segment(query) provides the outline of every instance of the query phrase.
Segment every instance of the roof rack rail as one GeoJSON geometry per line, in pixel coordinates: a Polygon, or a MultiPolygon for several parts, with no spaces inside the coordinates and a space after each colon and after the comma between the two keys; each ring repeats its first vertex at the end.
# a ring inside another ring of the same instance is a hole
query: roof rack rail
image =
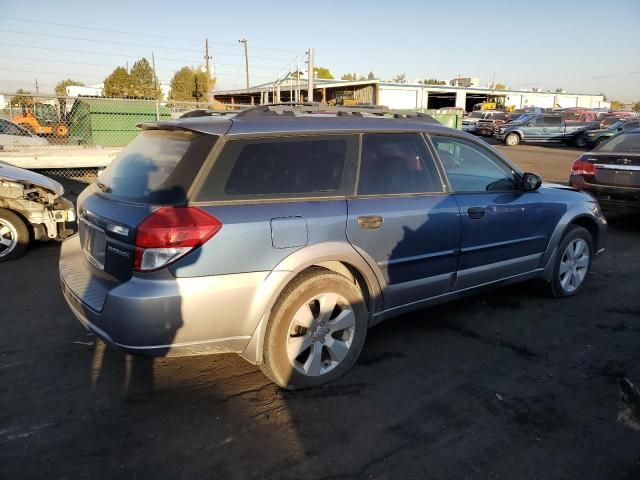
{"type": "Polygon", "coordinates": [[[273,115],[293,115],[296,113],[323,113],[336,114],[342,116],[347,116],[351,114],[359,114],[382,115],[390,113],[388,107],[379,105],[338,106],[334,106],[319,102],[285,102],[281,103],[277,103],[261,105],[254,107],[248,108],[237,113],[235,117],[243,117],[273,115]]]}
{"type": "Polygon", "coordinates": [[[236,112],[232,111],[218,111],[207,109],[194,109],[183,114],[178,118],[188,118],[208,116],[221,116],[230,115],[236,112]]]}

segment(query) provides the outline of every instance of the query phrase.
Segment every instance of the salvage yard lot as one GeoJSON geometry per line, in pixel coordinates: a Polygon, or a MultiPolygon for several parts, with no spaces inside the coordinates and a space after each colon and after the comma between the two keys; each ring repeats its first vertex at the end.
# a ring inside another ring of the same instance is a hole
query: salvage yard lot
{"type": "MultiPolygon", "coordinates": [[[[59,290],[57,271],[59,244],[36,245],[24,259],[1,264],[0,320],[0,478],[161,478],[184,479],[217,478],[369,478],[640,479],[640,432],[616,421],[621,409],[619,383],[623,377],[640,384],[640,241],[640,217],[612,215],[606,255],[597,260],[582,295],[557,301],[544,296],[535,282],[515,285],[385,322],[370,331],[360,360],[351,372],[330,385],[300,392],[284,392],[272,384],[255,368],[234,355],[155,359],[130,358],[106,348],[83,329],[68,310],[59,290]]],[[[527,170],[539,173],[548,181],[565,182],[578,149],[525,146],[499,148],[527,170]]]]}

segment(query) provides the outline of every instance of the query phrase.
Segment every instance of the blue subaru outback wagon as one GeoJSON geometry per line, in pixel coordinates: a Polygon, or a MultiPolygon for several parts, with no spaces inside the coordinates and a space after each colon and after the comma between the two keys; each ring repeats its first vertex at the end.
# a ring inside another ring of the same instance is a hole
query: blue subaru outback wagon
{"type": "Polygon", "coordinates": [[[309,387],[337,378],[353,366],[363,347],[368,327],[381,320],[502,284],[536,278],[542,278],[555,298],[576,295],[583,287],[594,256],[603,250],[607,225],[594,198],[573,188],[542,184],[537,175],[521,171],[499,152],[468,134],[441,126],[428,116],[386,115],[384,109],[333,107],[305,104],[258,106],[231,116],[205,116],[143,124],[141,133],[78,198],[79,233],[63,242],[59,266],[63,292],[70,308],[82,324],[107,343],[130,354],[181,355],[234,352],[257,365],[278,385],[291,389],[309,387]]]}

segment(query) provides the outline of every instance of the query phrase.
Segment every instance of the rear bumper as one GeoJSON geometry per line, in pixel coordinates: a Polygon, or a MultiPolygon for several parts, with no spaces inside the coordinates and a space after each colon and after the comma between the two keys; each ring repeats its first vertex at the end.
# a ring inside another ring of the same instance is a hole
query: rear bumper
{"type": "Polygon", "coordinates": [[[128,353],[155,356],[180,356],[213,353],[241,352],[245,350],[262,316],[254,313],[260,310],[259,288],[269,272],[259,272],[191,278],[176,278],[165,275],[134,276],[128,281],[111,288],[103,286],[95,286],[95,279],[91,273],[92,267],[83,258],[79,260],[80,243],[78,237],[74,236],[64,241],[60,261],[60,275],[63,294],[71,310],[83,326],[93,332],[106,343],[128,353]],[[67,266],[67,262],[76,262],[72,270],[67,266]],[[78,281],[78,275],[85,274],[86,280],[78,281]]]}
{"type": "Polygon", "coordinates": [[[640,189],[634,188],[595,185],[586,182],[582,176],[576,176],[572,175],[570,178],[570,185],[581,190],[587,191],[597,199],[599,204],[603,210],[609,210],[629,212],[640,212],[640,189]]]}

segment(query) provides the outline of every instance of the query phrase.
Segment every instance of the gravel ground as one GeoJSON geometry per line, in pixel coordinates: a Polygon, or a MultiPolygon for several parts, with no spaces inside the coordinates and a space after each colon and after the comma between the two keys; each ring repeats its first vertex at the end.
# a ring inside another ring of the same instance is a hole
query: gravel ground
{"type": "MultiPolygon", "coordinates": [[[[640,217],[611,216],[608,252],[595,263],[584,292],[578,297],[553,301],[532,281],[394,319],[371,329],[360,361],[351,372],[333,384],[300,392],[285,392],[270,384],[257,368],[232,355],[155,359],[130,358],[107,348],[82,329],[67,308],[60,293],[57,275],[58,243],[36,245],[22,260],[1,264],[0,327],[0,478],[109,479],[165,478],[176,479],[308,478],[535,479],[640,479],[640,432],[617,418],[626,405],[620,401],[620,382],[626,378],[640,385],[640,243],[640,217]]],[[[521,146],[503,150],[524,168],[553,181],[567,180],[569,163],[580,154],[577,150],[521,146]]]]}

